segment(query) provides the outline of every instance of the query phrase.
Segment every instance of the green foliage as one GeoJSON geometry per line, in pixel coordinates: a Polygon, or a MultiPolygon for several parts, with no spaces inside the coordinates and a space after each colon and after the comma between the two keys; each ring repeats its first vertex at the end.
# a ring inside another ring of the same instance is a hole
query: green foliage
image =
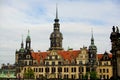
{"type": "Polygon", "coordinates": [[[93,71],[92,72],[88,72],[83,76],[83,80],[87,80],[89,76],[90,78],[90,79],[94,80],[92,79],[97,80],[98,79],[97,76],[97,72],[93,71]]]}
{"type": "Polygon", "coordinates": [[[95,71],[91,71],[93,72],[90,72],[90,79],[96,79],[94,80],[99,79],[97,77],[97,73],[95,71]]]}
{"type": "Polygon", "coordinates": [[[34,71],[30,68],[28,68],[26,72],[24,74],[24,78],[31,79],[35,78],[34,77],[34,71]]]}
{"type": "Polygon", "coordinates": [[[83,77],[83,80],[89,79],[88,78],[88,73],[89,75],[88,71],[83,77]]]}

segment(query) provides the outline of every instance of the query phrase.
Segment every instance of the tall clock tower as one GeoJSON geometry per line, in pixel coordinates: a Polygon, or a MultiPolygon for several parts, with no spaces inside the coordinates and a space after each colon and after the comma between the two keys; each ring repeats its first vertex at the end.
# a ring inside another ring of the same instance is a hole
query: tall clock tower
{"type": "Polygon", "coordinates": [[[90,69],[90,73],[92,71],[96,71],[96,58],[97,48],[94,43],[93,32],[92,30],[91,44],[89,47],[89,52],[88,50],[89,56],[89,61],[90,69]]]}
{"type": "Polygon", "coordinates": [[[55,23],[54,22],[54,27],[53,31],[50,36],[50,46],[49,50],[63,50],[62,45],[63,36],[61,32],[60,31],[60,26],[58,16],[58,10],[56,6],[56,18],[54,19],[55,23]]]}

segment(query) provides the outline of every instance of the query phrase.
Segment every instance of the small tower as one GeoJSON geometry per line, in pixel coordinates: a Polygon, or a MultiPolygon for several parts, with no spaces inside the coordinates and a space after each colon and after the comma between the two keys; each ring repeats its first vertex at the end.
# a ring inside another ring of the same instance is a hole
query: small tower
{"type": "Polygon", "coordinates": [[[54,19],[55,23],[54,22],[54,27],[53,31],[50,36],[50,46],[49,50],[63,50],[62,45],[63,36],[61,32],[60,31],[60,26],[58,16],[58,10],[56,5],[56,18],[54,19]]]}
{"type": "Polygon", "coordinates": [[[24,49],[30,50],[31,48],[31,39],[29,34],[29,30],[28,29],[28,34],[26,40],[26,48],[24,49]]]}
{"type": "Polygon", "coordinates": [[[23,53],[25,51],[24,46],[23,39],[23,35],[22,38],[21,47],[19,51],[19,52],[23,53]]]}
{"type": "Polygon", "coordinates": [[[94,43],[93,32],[92,30],[91,44],[89,47],[89,61],[90,67],[90,71],[96,71],[95,64],[96,66],[96,58],[97,48],[94,43]]]}

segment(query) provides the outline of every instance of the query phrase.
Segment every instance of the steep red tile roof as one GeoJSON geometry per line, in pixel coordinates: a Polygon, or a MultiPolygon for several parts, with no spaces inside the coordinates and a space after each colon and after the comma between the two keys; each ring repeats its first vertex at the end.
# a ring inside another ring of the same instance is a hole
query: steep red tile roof
{"type": "MultiPolygon", "coordinates": [[[[72,59],[76,59],[80,52],[80,50],[69,50],[67,51],[57,51],[58,55],[59,55],[65,60],[67,60],[71,62],[72,59]]],[[[31,52],[31,54],[33,58],[34,59],[35,59],[39,62],[41,61],[39,60],[43,60],[51,53],[49,52],[31,52]]],[[[97,54],[98,60],[102,59],[103,55],[104,54],[97,54]]],[[[112,54],[109,54],[109,57],[112,58],[112,54]]]]}
{"type": "Polygon", "coordinates": [[[66,59],[70,61],[73,59],[77,58],[77,57],[80,52],[80,50],[72,50],[68,51],[58,51],[58,54],[62,56],[64,60],[65,59],[66,61],[66,59]]]}
{"type": "Polygon", "coordinates": [[[44,60],[47,56],[49,53],[47,52],[31,52],[31,54],[33,58],[34,59],[35,59],[39,62],[41,61],[39,60],[44,60]]]}
{"type": "MultiPolygon", "coordinates": [[[[97,54],[98,60],[102,59],[102,58],[104,54],[97,54]]],[[[108,54],[110,59],[111,57],[112,59],[112,54],[111,53],[108,54]]]]}
{"type": "Polygon", "coordinates": [[[103,56],[103,54],[97,54],[98,60],[100,60],[103,56]]]}
{"type": "MultiPolygon", "coordinates": [[[[80,52],[80,50],[72,50],[68,51],[57,51],[57,52],[62,58],[66,60],[67,58],[70,62],[71,60],[76,58],[80,52]]],[[[36,59],[39,63],[41,59],[44,60],[50,52],[31,52],[31,54],[33,58],[34,59],[36,59]]]]}
{"type": "Polygon", "coordinates": [[[112,54],[109,54],[109,57],[112,58],[112,54]]]}

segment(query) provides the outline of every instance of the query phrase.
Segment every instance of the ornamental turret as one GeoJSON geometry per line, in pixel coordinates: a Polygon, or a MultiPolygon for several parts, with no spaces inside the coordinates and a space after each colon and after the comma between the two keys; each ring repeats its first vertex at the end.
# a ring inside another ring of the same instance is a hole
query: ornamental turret
{"type": "Polygon", "coordinates": [[[23,39],[23,35],[22,38],[21,47],[19,51],[19,52],[23,53],[25,51],[24,46],[23,39]]]}
{"type": "Polygon", "coordinates": [[[26,40],[26,48],[24,49],[30,50],[31,48],[31,39],[29,34],[29,30],[28,29],[28,34],[26,40]]]}

